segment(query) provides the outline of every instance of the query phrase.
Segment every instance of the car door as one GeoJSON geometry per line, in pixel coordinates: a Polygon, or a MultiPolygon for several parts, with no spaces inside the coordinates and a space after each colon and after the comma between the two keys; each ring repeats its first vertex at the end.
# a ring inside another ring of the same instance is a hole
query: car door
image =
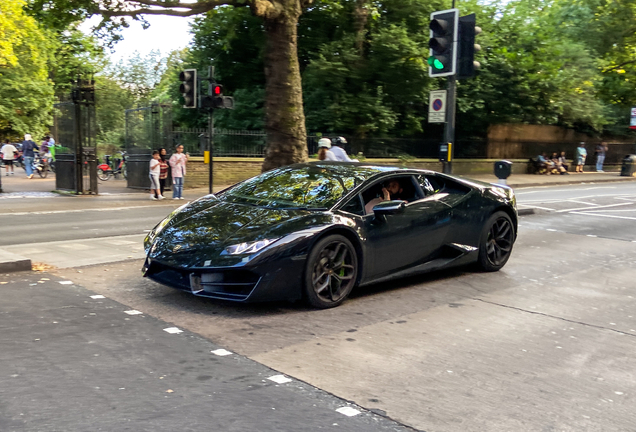
{"type": "Polygon", "coordinates": [[[413,185],[416,192],[415,200],[407,202],[403,212],[378,218],[371,214],[367,214],[364,218],[364,225],[368,248],[372,264],[368,270],[367,274],[369,278],[380,277],[393,271],[403,269],[426,262],[440,247],[449,229],[451,216],[451,207],[440,200],[436,194],[424,192],[413,176],[409,176],[409,180],[413,185]]]}

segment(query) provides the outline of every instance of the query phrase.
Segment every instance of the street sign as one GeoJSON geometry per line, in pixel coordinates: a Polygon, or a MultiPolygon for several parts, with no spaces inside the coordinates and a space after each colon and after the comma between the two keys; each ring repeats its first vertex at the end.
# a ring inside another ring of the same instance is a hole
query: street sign
{"type": "Polygon", "coordinates": [[[631,129],[636,129],[636,107],[634,107],[631,109],[630,128],[631,129]]]}
{"type": "Polygon", "coordinates": [[[446,120],[446,101],[447,91],[445,90],[430,91],[429,102],[429,110],[428,123],[444,123],[446,120]]]}

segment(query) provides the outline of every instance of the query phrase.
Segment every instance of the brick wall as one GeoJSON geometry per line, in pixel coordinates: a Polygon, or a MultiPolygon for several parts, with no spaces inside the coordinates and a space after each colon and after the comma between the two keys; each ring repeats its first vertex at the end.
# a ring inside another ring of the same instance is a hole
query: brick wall
{"type": "MultiPolygon", "coordinates": [[[[260,174],[263,161],[263,158],[240,158],[220,157],[213,159],[213,169],[214,177],[213,181],[215,186],[231,185],[254,176],[260,174]]],[[[203,157],[191,157],[188,163],[188,169],[185,182],[185,188],[198,188],[208,186],[208,168],[203,161],[203,157]]],[[[453,162],[453,173],[461,175],[493,173],[495,159],[491,160],[460,159],[453,162]]],[[[404,166],[412,168],[442,171],[442,163],[434,159],[414,159],[403,163],[398,159],[367,159],[368,164],[381,165],[404,166]]],[[[525,174],[527,170],[527,159],[522,160],[513,160],[512,174],[525,174]]]]}

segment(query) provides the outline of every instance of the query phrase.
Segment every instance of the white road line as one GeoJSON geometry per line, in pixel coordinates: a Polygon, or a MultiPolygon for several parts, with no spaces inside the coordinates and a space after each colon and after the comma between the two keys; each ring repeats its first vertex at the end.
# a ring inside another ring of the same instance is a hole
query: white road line
{"type": "MultiPolygon", "coordinates": [[[[590,188],[573,189],[555,190],[551,190],[550,193],[559,192],[569,192],[569,193],[581,191],[600,189],[617,189],[617,187],[588,187],[590,188]]],[[[535,191],[528,191],[526,192],[522,191],[514,193],[517,195],[524,194],[538,193],[541,192],[546,192],[543,190],[539,190],[535,191]]],[[[541,186],[536,188],[547,188],[551,186],[549,185],[547,186],[541,186]]],[[[536,187],[532,187],[530,188],[534,188],[536,187]]]]}
{"type": "Polygon", "coordinates": [[[570,199],[566,201],[576,203],[593,206],[597,206],[600,204],[586,202],[584,201],[577,200],[573,199],[570,199]]]}
{"type": "Polygon", "coordinates": [[[596,210],[594,209],[586,210],[584,211],[590,213],[599,212],[636,212],[636,208],[631,208],[633,209],[611,209],[596,210]]]}
{"type": "Polygon", "coordinates": [[[102,208],[88,209],[66,210],[31,212],[2,213],[0,213],[0,217],[5,216],[13,216],[36,215],[60,214],[73,213],[81,213],[93,211],[117,211],[122,210],[137,209],[141,208],[143,209],[153,207],[151,208],[162,207],[171,207],[178,206],[178,204],[162,204],[157,205],[148,205],[138,206],[118,207],[102,208]]]}
{"type": "Polygon", "coordinates": [[[587,195],[578,197],[566,198],[543,199],[537,200],[523,200],[522,203],[544,203],[565,202],[575,200],[580,200],[592,198],[605,198],[624,199],[628,199],[634,195],[622,194],[612,194],[610,195],[587,195]]]}
{"type": "MultiPolygon", "coordinates": [[[[558,213],[567,212],[572,212],[582,210],[592,210],[588,207],[578,207],[580,208],[575,208],[559,210],[555,211],[558,213]]],[[[598,206],[593,208],[595,210],[603,208],[615,207],[618,206],[631,205],[631,203],[620,203],[618,204],[614,204],[602,206],[598,206]]]]}
{"type": "Polygon", "coordinates": [[[630,217],[614,215],[599,214],[582,212],[572,212],[572,214],[576,214],[590,216],[613,218],[631,220],[636,220],[636,217],[630,217]]]}

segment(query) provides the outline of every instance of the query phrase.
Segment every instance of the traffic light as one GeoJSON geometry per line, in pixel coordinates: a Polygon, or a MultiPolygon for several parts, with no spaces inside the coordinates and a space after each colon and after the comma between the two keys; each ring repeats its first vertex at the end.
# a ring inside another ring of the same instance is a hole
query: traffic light
{"type": "Polygon", "coordinates": [[[197,108],[197,69],[188,69],[183,71],[179,73],[179,78],[182,82],[180,86],[180,91],[184,99],[184,108],[197,108]]]}
{"type": "Polygon", "coordinates": [[[210,82],[208,91],[208,95],[203,98],[202,102],[203,108],[222,109],[234,109],[234,101],[233,97],[223,96],[223,86],[215,82],[210,82]]]}
{"type": "Polygon", "coordinates": [[[476,26],[476,20],[475,13],[459,18],[459,30],[458,35],[459,39],[458,48],[457,79],[472,78],[475,74],[475,70],[480,68],[480,64],[474,58],[474,53],[481,50],[481,46],[475,43],[475,36],[481,32],[481,28],[476,26]]]}
{"type": "Polygon", "coordinates": [[[450,76],[455,74],[456,72],[458,24],[459,13],[458,9],[451,9],[431,13],[429,46],[430,50],[427,62],[429,66],[429,77],[435,77],[450,76]]]}

